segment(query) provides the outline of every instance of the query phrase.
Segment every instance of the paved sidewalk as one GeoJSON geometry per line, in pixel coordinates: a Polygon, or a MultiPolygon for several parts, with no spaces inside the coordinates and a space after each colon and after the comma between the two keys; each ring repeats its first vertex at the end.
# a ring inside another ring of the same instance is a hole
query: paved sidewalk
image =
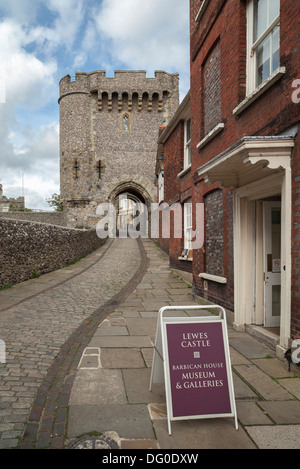
{"type": "Polygon", "coordinates": [[[187,284],[170,272],[168,258],[152,241],[148,240],[143,242],[150,260],[150,264],[146,274],[137,289],[101,324],[83,355],[71,394],[69,405],[68,443],[77,447],[101,442],[100,438],[78,438],[90,433],[104,435],[113,439],[121,449],[241,449],[264,448],[300,448],[300,376],[288,371],[287,365],[276,358],[273,350],[247,334],[234,332],[229,326],[231,357],[234,373],[234,384],[239,422],[239,430],[235,429],[233,419],[222,419],[183,421],[172,422],[172,435],[168,435],[164,389],[164,385],[153,385],[150,393],[149,387],[158,312],[163,305],[197,305],[187,284]]]}
{"type": "Polygon", "coordinates": [[[68,268],[25,283],[10,290],[0,292],[0,338],[7,344],[7,363],[0,366],[0,448],[59,448],[99,446],[126,449],[219,449],[300,448],[300,376],[298,368],[288,371],[287,363],[280,362],[272,349],[247,334],[234,332],[229,326],[230,348],[239,423],[239,430],[235,430],[233,419],[194,420],[172,422],[172,435],[168,435],[164,389],[164,385],[153,385],[151,393],[149,386],[157,318],[160,307],[168,305],[195,305],[191,288],[170,271],[167,256],[150,240],[137,241],[129,239],[111,241],[87,258],[68,268]]]}

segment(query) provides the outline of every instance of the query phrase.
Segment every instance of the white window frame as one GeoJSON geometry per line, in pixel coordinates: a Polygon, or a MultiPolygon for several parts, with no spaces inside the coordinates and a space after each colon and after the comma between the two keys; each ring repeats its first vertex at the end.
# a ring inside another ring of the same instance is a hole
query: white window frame
{"type": "MultiPolygon", "coordinates": [[[[271,34],[271,41],[274,28],[279,23],[280,25],[280,14],[268,27],[258,39],[254,41],[254,25],[255,19],[254,4],[254,0],[249,0],[247,4],[247,76],[246,93],[248,97],[256,89],[262,84],[256,84],[257,72],[257,68],[256,53],[257,49],[262,42],[271,34]]],[[[270,74],[268,78],[276,71],[272,71],[272,65],[270,65],[270,74]]],[[[270,62],[272,59],[272,55],[271,53],[270,62]]]]}
{"type": "Polygon", "coordinates": [[[192,204],[193,203],[189,202],[184,204],[184,249],[192,250],[193,229],[192,214],[192,204]]]}
{"type": "Polygon", "coordinates": [[[161,203],[164,199],[164,172],[162,171],[160,171],[158,176],[158,180],[159,198],[159,203],[161,203]]]}
{"type": "Polygon", "coordinates": [[[185,119],[184,128],[184,169],[190,168],[191,164],[191,120],[190,118],[186,120],[185,119]],[[189,132],[189,136],[190,138],[188,140],[188,122],[189,124],[189,128],[190,128],[189,132]]]}
{"type": "Polygon", "coordinates": [[[195,19],[196,22],[200,22],[201,19],[209,3],[209,0],[203,0],[200,7],[195,19]]]}

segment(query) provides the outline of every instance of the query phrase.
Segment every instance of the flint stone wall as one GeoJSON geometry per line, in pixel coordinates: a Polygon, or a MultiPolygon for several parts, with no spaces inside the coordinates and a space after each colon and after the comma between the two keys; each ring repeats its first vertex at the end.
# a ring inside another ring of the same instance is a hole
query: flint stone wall
{"type": "Polygon", "coordinates": [[[67,221],[64,212],[51,211],[53,212],[12,212],[0,213],[0,218],[4,218],[25,221],[30,221],[43,223],[60,226],[67,226],[67,221]]]}
{"type": "Polygon", "coordinates": [[[0,218],[0,288],[3,287],[16,284],[63,267],[67,264],[79,259],[95,250],[104,244],[105,240],[100,239],[97,235],[96,230],[84,230],[68,228],[40,223],[12,220],[0,218]]]}

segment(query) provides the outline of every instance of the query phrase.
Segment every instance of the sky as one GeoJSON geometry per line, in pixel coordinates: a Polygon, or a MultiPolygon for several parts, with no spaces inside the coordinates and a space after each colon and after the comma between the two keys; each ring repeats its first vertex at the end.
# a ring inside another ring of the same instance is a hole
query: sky
{"type": "Polygon", "coordinates": [[[107,76],[114,77],[114,70],[146,70],[149,77],[153,77],[155,69],[180,74],[180,98],[184,97],[190,88],[189,61],[189,0],[0,0],[0,181],[5,196],[15,198],[24,195],[26,208],[45,210],[51,209],[45,199],[60,191],[59,172],[59,80],[68,73],[73,78],[76,72],[91,72],[97,70],[106,70],[107,76]]]}

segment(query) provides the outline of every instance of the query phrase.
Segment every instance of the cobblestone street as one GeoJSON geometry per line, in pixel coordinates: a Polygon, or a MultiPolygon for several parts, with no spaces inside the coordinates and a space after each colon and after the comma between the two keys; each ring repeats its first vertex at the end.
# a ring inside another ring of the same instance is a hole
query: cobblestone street
{"type": "MultiPolygon", "coordinates": [[[[38,391],[55,359],[59,354],[62,347],[81,325],[84,329],[81,339],[84,345],[85,334],[90,332],[92,314],[114,297],[130,280],[139,268],[140,260],[140,251],[136,241],[130,239],[110,241],[94,253],[77,263],[58,272],[51,273],[4,291],[0,291],[0,337],[6,344],[6,364],[0,364],[0,448],[16,447],[23,434],[26,422],[30,420],[30,412],[38,391]]],[[[51,415],[53,419],[53,409],[59,406],[57,394],[66,376],[56,379],[56,387],[52,387],[47,406],[52,409],[51,415]]],[[[39,392],[37,405],[34,409],[36,414],[36,407],[41,410],[46,395],[39,392]]],[[[74,346],[74,357],[81,354],[78,341],[74,346]]],[[[101,310],[96,320],[95,324],[102,320],[107,312],[101,310]]],[[[67,373],[69,363],[65,369],[67,373]]],[[[33,425],[29,430],[34,430],[33,425]]]]}

